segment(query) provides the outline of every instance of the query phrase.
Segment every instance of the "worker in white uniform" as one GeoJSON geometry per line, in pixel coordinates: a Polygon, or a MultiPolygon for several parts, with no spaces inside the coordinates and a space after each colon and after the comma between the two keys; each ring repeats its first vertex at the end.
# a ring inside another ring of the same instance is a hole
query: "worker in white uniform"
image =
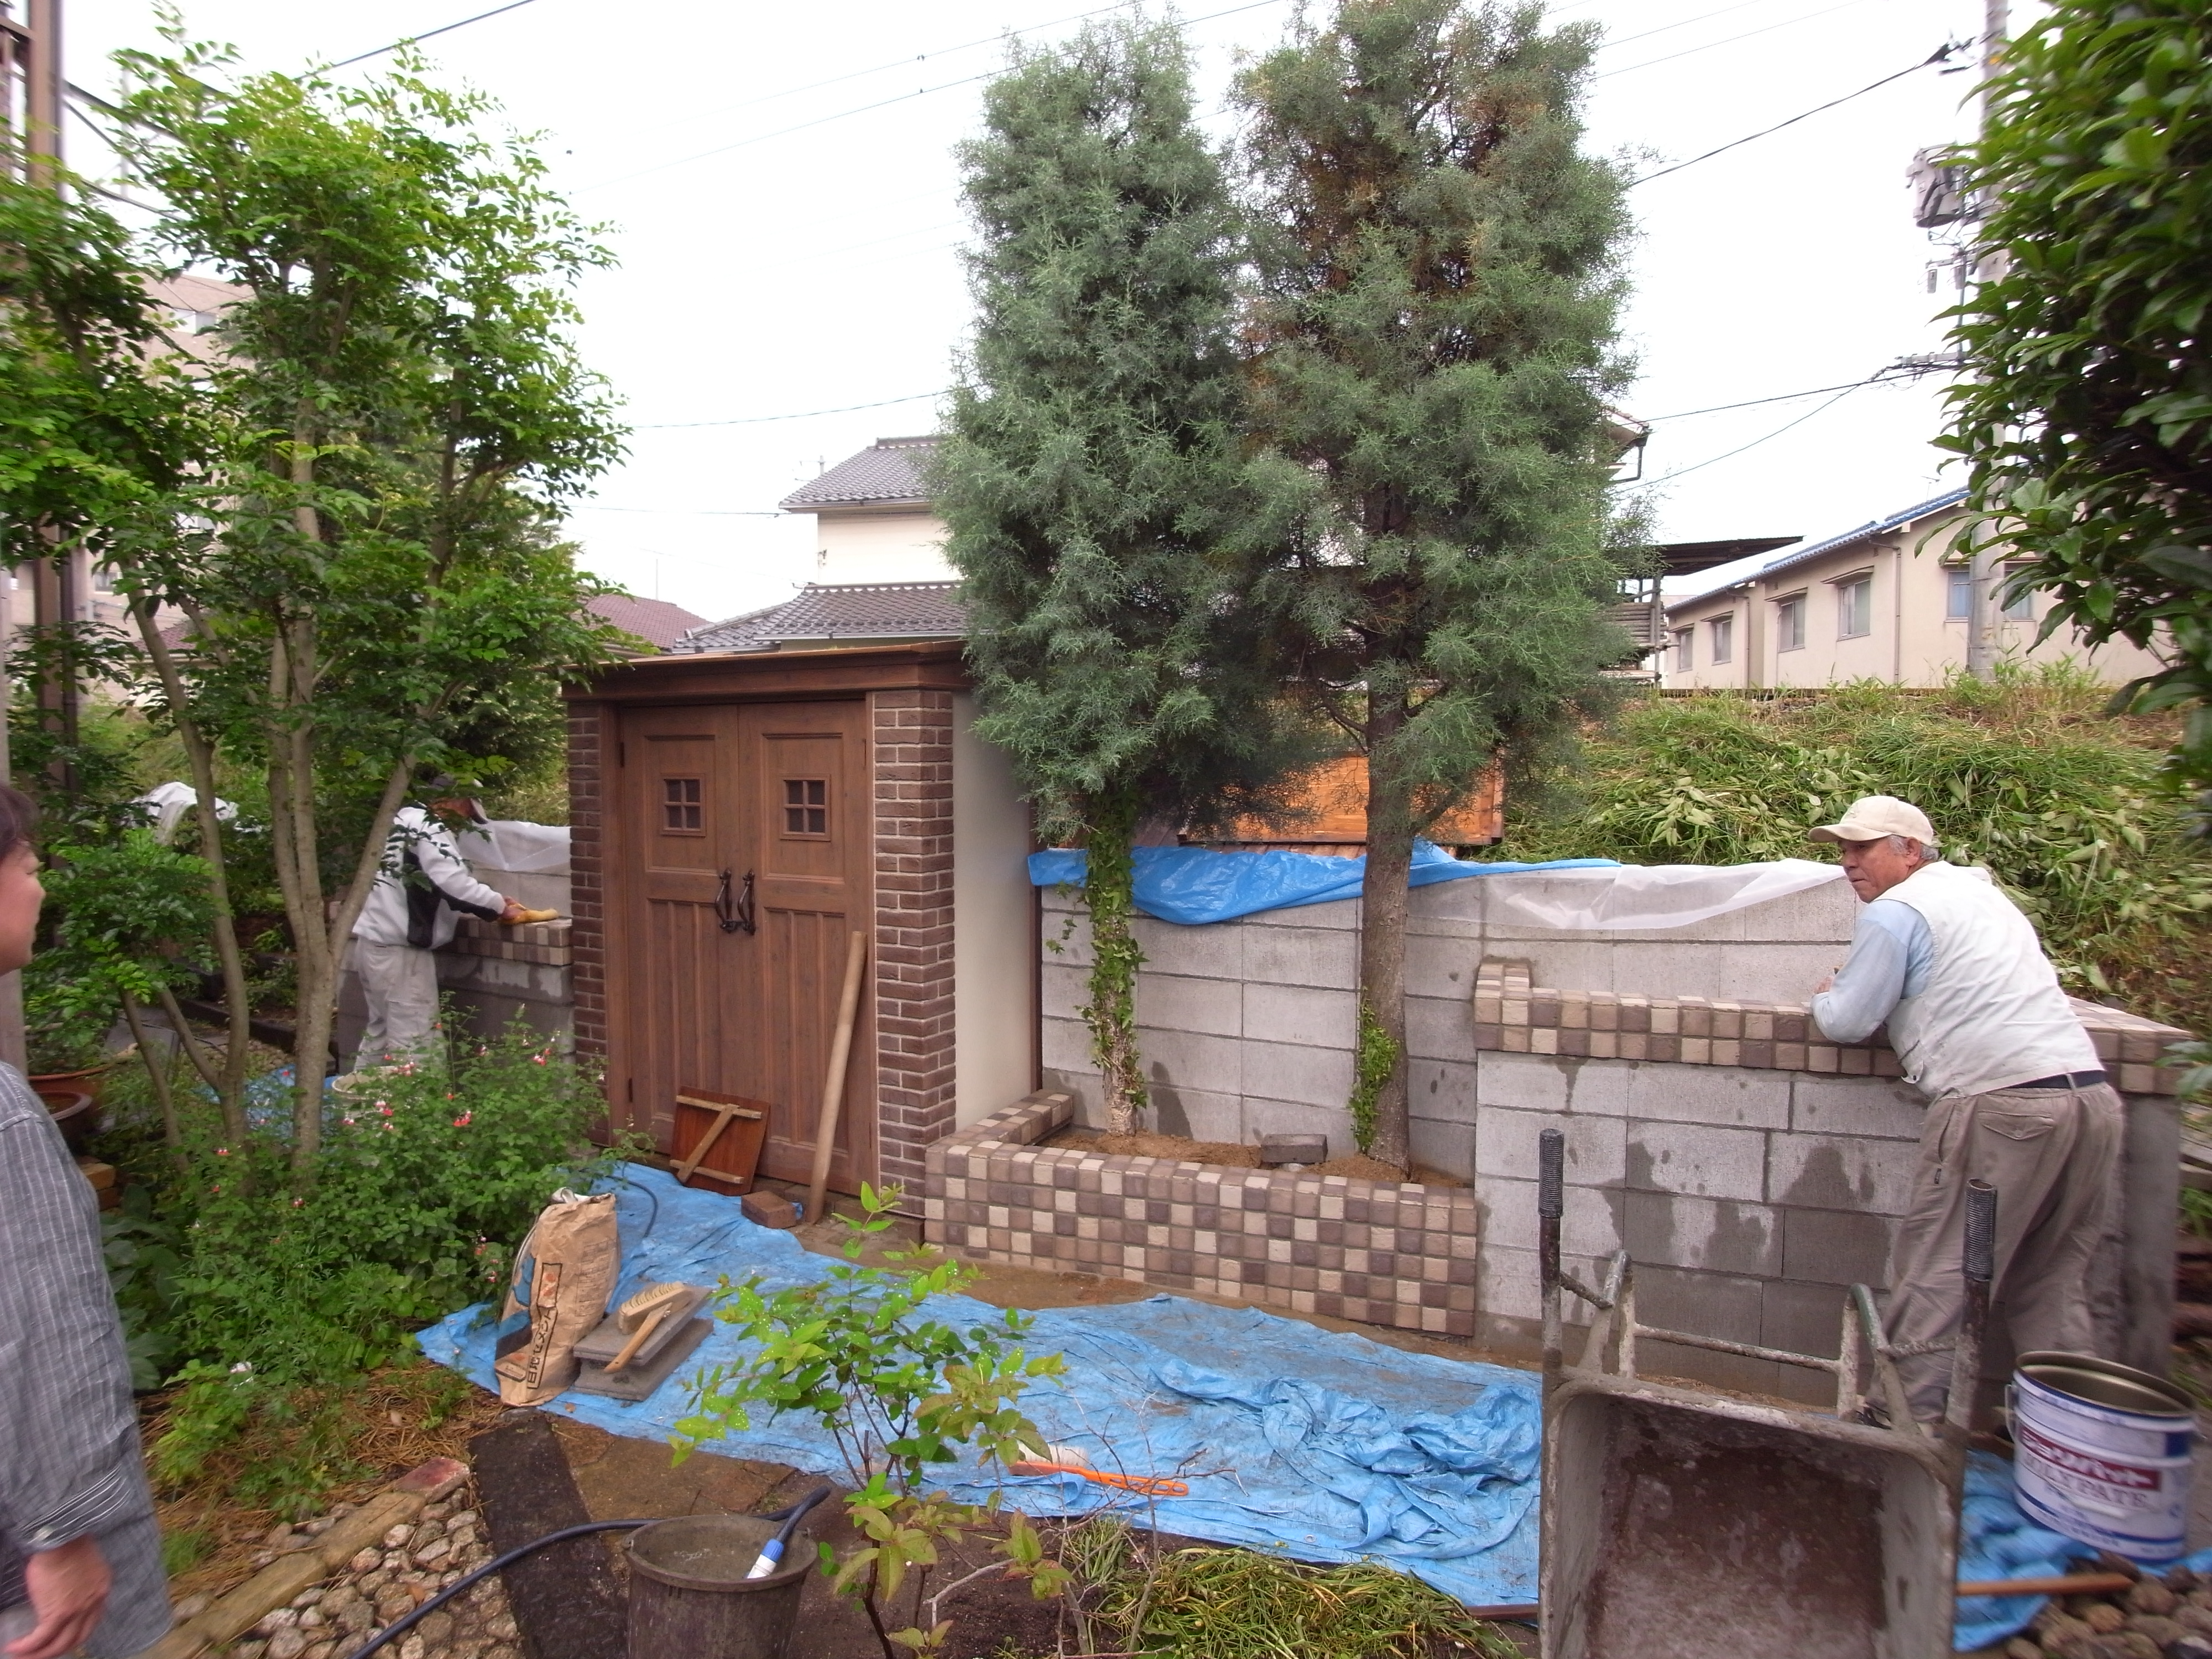
{"type": "MultiPolygon", "coordinates": [[[[1861,1042],[1885,1022],[1906,1078],[1928,1097],[1917,1170],[1892,1258],[1886,1334],[1899,1347],[1954,1341],[1965,1310],[1961,1264],[1967,1182],[1978,1177],[1997,1189],[1993,1317],[2008,1327],[2015,1350],[2095,1351],[2086,1277],[2119,1155],[2122,1107],[2026,915],[1980,870],[1941,861],[1931,822],[1917,806],[1891,796],[1857,799],[1838,822],[1812,830],[1813,839],[1839,844],[1845,876],[1863,903],[1848,959],[1812,1000],[1813,1019],[1831,1042],[1861,1042]]],[[[1915,1417],[1934,1421],[1946,1411],[1951,1358],[1944,1349],[1900,1360],[1899,1369],[1915,1417]]]]}
{"type": "Polygon", "coordinates": [[[355,1070],[422,1057],[429,1052],[441,1008],[434,951],[450,942],[462,915],[514,924],[535,914],[477,879],[457,848],[448,822],[482,822],[482,809],[471,799],[448,797],[422,806],[404,806],[395,816],[381,868],[352,931],[354,961],[368,1004],[368,1018],[356,1058],[355,1070]]]}

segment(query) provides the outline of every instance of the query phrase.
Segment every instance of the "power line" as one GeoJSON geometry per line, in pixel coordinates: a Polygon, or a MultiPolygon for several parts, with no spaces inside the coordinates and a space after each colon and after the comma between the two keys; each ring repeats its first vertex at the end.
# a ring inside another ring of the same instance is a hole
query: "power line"
{"type": "Polygon", "coordinates": [[[1765,3],[1765,0],[1737,0],[1737,3],[1723,7],[1718,9],[1643,32],[1638,34],[1605,40],[1596,50],[1602,51],[1636,41],[1757,5],[1765,3]]]}
{"type": "Polygon", "coordinates": [[[1867,0],[1840,0],[1839,3],[1729,37],[1638,64],[1606,71],[1592,77],[1593,81],[1604,79],[1674,61],[1680,58],[1713,49],[1864,3],[1867,0]]]}
{"type": "Polygon", "coordinates": [[[1662,178],[1852,100],[1926,67],[1948,61],[1954,53],[1965,49],[1966,42],[1947,42],[1927,58],[1881,78],[1857,90],[1791,117],[1768,128],[1722,145],[1706,152],[1630,181],[1629,188],[1662,178]]]}
{"type": "Polygon", "coordinates": [[[659,514],[672,514],[687,516],[732,516],[783,517],[787,515],[776,511],[753,510],[687,509],[669,507],[632,507],[583,503],[573,506],[569,510],[608,513],[659,514]]]}
{"type": "Polygon", "coordinates": [[[1820,395],[1825,392],[1850,390],[1883,380],[1887,374],[1886,371],[1862,380],[1820,387],[1788,394],[1782,394],[1653,417],[1645,417],[1644,423],[1649,425],[1663,422],[1820,395]]]}
{"type": "Polygon", "coordinates": [[[532,3],[534,0],[508,0],[508,3],[503,4],[494,9],[423,33],[408,37],[339,61],[328,66],[331,69],[342,68],[393,52],[532,3]]]}
{"type": "MultiPolygon", "coordinates": [[[[573,193],[579,195],[748,147],[842,119],[995,77],[1001,71],[994,69],[839,112],[679,157],[578,187],[573,193]]],[[[1182,21],[1184,27],[1267,6],[1283,3],[1283,0],[1247,0],[1245,3],[1182,21]]]]}
{"type": "Polygon", "coordinates": [[[1823,412],[1869,381],[1863,381],[1846,386],[1826,402],[1757,439],[1723,453],[1677,470],[1650,481],[1654,485],[1665,483],[1732,458],[1765,443],[1823,412]]]}
{"type": "Polygon", "coordinates": [[[634,429],[641,430],[693,428],[774,422],[888,407],[944,396],[945,388],[930,392],[849,406],[772,416],[679,422],[641,423],[634,429]]]}

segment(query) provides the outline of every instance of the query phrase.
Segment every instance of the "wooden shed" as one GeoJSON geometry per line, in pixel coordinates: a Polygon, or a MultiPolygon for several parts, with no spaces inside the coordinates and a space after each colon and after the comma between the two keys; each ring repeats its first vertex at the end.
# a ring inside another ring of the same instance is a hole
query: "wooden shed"
{"type": "Polygon", "coordinates": [[[868,971],[845,1092],[831,1185],[850,1192],[862,1181],[903,1182],[918,1206],[929,1144],[1025,1095],[1036,1085],[1036,908],[1024,866],[1030,823],[1003,756],[973,738],[969,683],[956,640],[820,649],[776,648],[644,657],[610,667],[569,697],[576,1049],[604,1065],[610,1129],[641,1131],[673,1152],[678,1091],[741,1095],[769,1109],[763,1172],[784,1179],[806,1179],[850,932],[869,935],[868,971]]]}

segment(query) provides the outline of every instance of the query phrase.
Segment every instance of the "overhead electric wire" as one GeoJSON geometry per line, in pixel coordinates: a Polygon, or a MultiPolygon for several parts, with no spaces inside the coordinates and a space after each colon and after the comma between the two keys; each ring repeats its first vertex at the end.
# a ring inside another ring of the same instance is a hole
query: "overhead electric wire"
{"type": "Polygon", "coordinates": [[[342,68],[398,50],[532,3],[534,0],[508,0],[507,3],[439,27],[404,38],[330,64],[331,69],[342,68]]]}
{"type": "Polygon", "coordinates": [[[1840,0],[1838,3],[1719,40],[1672,53],[1660,58],[1605,71],[1591,77],[1594,82],[1674,61],[1682,57],[1720,47],[1867,3],[1867,0],[1840,0]]]}
{"type": "Polygon", "coordinates": [[[1871,380],[1846,386],[1826,402],[1766,434],[1732,450],[1663,475],[1649,482],[1653,485],[1662,483],[1741,454],[1777,437],[1823,412],[1871,380]]]}
{"type": "Polygon", "coordinates": [[[1861,88],[1791,117],[1771,126],[1628,182],[1629,188],[1657,179],[1782,130],[1819,113],[1832,109],[1935,64],[1947,62],[1954,53],[1965,49],[1966,42],[1947,42],[1927,58],[1881,78],[1861,88]]]}
{"type": "Polygon", "coordinates": [[[941,396],[946,389],[942,388],[927,393],[917,394],[872,403],[829,409],[770,416],[679,422],[641,423],[634,430],[669,429],[765,423],[888,407],[941,396]]]}

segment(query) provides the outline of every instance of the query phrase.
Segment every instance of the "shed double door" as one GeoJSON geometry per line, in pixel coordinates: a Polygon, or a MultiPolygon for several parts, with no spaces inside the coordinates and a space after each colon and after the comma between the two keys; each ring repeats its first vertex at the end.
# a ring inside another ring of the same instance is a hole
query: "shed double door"
{"type": "MultiPolygon", "coordinates": [[[[625,875],[611,920],[608,971],[627,981],[621,1000],[630,1010],[616,1061],[626,1074],[609,1093],[664,1151],[672,1146],[677,1092],[688,1088],[749,1097],[770,1106],[762,1172],[786,1180],[807,1180],[851,933],[871,927],[865,703],[828,702],[632,709],[623,714],[618,764],[625,875]]],[[[874,1027],[864,987],[841,1111],[830,1184],[847,1192],[875,1176],[874,1027]]]]}

